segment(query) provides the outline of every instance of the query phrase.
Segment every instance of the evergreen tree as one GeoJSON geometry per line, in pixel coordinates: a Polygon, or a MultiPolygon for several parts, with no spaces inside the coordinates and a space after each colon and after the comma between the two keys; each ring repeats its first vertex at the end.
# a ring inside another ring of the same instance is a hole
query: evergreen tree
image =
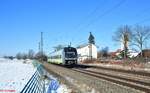
{"type": "Polygon", "coordinates": [[[130,58],[130,53],[128,49],[126,50],[122,50],[118,56],[118,57],[122,59],[123,58],[126,56],[126,58],[130,58]]]}
{"type": "Polygon", "coordinates": [[[89,44],[95,44],[95,39],[91,32],[90,31],[90,35],[88,39],[89,40],[89,44]]]}

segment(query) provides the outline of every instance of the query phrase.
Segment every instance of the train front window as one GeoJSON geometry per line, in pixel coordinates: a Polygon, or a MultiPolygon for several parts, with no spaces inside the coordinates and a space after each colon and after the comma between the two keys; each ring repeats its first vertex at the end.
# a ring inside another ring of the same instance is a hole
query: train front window
{"type": "Polygon", "coordinates": [[[65,55],[66,58],[75,58],[76,56],[75,52],[66,52],[65,55]]]}

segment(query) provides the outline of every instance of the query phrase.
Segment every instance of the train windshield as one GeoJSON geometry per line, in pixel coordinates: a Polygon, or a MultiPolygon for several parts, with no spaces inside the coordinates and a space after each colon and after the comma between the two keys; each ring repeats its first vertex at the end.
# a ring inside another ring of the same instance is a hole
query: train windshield
{"type": "Polygon", "coordinates": [[[74,52],[66,52],[65,55],[66,58],[75,58],[76,57],[76,53],[74,52]]]}

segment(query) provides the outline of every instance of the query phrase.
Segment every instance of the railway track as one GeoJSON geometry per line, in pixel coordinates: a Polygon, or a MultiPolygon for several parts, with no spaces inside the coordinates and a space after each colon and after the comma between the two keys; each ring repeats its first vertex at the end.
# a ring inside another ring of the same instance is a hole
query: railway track
{"type": "MultiPolygon", "coordinates": [[[[135,79],[134,75],[131,77],[132,76],[128,77],[123,77],[121,76],[126,74],[122,73],[122,75],[120,75],[121,73],[118,75],[115,73],[106,73],[102,71],[101,72],[99,71],[88,70],[79,68],[72,68],[72,70],[82,73],[95,77],[100,78],[98,79],[103,79],[117,84],[125,86],[136,89],[137,90],[144,91],[142,92],[150,93],[150,82],[147,82],[148,80],[146,81],[143,77],[137,77],[137,79],[135,79]],[[139,78],[141,79],[138,79],[139,78]]],[[[137,72],[136,74],[138,74],[137,72]]],[[[149,80],[150,81],[150,78],[149,80]]]]}
{"type": "MultiPolygon", "coordinates": [[[[150,93],[150,79],[149,75],[150,75],[148,72],[143,72],[143,74],[140,70],[140,72],[136,71],[132,71],[116,69],[111,68],[99,67],[91,66],[83,65],[67,66],[65,66],[61,65],[61,67],[65,68],[67,67],[69,71],[70,70],[71,70],[81,73],[94,77],[98,78],[97,79],[97,80],[101,79],[112,82],[118,85],[125,86],[133,89],[138,90],[145,93],[150,93]]],[[[56,65],[55,63],[55,65],[60,67],[60,65],[56,65]]]]}
{"type": "Polygon", "coordinates": [[[126,73],[137,75],[150,77],[150,72],[143,71],[139,70],[141,71],[127,69],[111,68],[109,67],[96,66],[84,65],[79,64],[81,65],[77,65],[77,68],[93,68],[101,70],[106,70],[113,71],[117,72],[126,73]]]}

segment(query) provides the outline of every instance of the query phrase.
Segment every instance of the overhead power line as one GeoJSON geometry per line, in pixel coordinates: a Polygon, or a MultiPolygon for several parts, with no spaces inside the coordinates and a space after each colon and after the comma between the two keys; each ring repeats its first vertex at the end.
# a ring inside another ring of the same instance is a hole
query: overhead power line
{"type": "Polygon", "coordinates": [[[126,0],[121,0],[120,2],[115,5],[111,8],[107,10],[103,13],[101,15],[97,16],[98,17],[94,19],[89,22],[87,22],[89,23],[81,28],[80,29],[86,28],[91,25],[97,21],[101,18],[110,13],[122,5],[126,0]]]}
{"type": "Polygon", "coordinates": [[[150,21],[150,18],[146,18],[148,19],[145,19],[135,23],[136,24],[134,25],[143,23],[149,21],[150,21]]]}
{"type": "Polygon", "coordinates": [[[43,56],[43,32],[41,32],[41,43],[40,41],[41,47],[40,46],[41,49],[41,53],[43,56]]]}
{"type": "Polygon", "coordinates": [[[115,5],[111,8],[106,11],[93,20],[92,20],[88,23],[86,27],[90,26],[91,25],[99,19],[110,13],[122,5],[126,0],[121,0],[120,2],[115,5]]]}
{"type": "MultiPolygon", "coordinates": [[[[131,20],[136,18],[140,19],[137,17],[144,16],[145,17],[143,14],[149,13],[150,8],[144,8],[146,9],[142,10],[134,15],[135,16],[131,17],[131,20]]],[[[150,21],[150,18],[145,18],[147,19],[144,19],[140,21],[134,22],[133,25],[135,25],[140,24],[145,22],[150,21]]]]}
{"type": "MultiPolygon", "coordinates": [[[[99,10],[102,9],[101,5],[105,5],[105,3],[99,3],[98,6],[96,6],[94,10],[87,15],[83,20],[84,21],[81,21],[77,26],[78,29],[81,25],[82,27],[82,24],[84,24],[86,20],[87,20],[94,14],[99,10]]],[[[105,0],[103,1],[106,2],[105,0]]]]}

